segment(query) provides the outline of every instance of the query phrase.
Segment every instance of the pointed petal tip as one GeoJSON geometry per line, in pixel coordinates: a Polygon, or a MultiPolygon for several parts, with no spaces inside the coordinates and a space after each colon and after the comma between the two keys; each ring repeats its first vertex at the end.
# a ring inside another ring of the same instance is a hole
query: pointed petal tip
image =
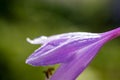
{"type": "Polygon", "coordinates": [[[27,42],[31,43],[32,44],[41,44],[46,43],[44,42],[48,39],[47,38],[46,36],[42,36],[38,38],[36,38],[32,40],[30,38],[26,38],[27,42]]]}
{"type": "Polygon", "coordinates": [[[28,59],[24,62],[27,64],[31,65],[32,66],[37,66],[35,65],[31,62],[32,61],[28,59]]]}
{"type": "Polygon", "coordinates": [[[27,64],[31,63],[29,61],[31,60],[27,59],[26,59],[25,63],[27,64]]]}
{"type": "Polygon", "coordinates": [[[34,58],[30,58],[26,59],[25,63],[30,65],[33,66],[45,66],[49,64],[46,64],[43,62],[39,60],[35,60],[37,59],[33,57],[34,58]]]}
{"type": "Polygon", "coordinates": [[[31,43],[32,45],[34,43],[33,40],[29,39],[31,38],[26,38],[27,42],[31,43]]]}
{"type": "Polygon", "coordinates": [[[41,42],[37,39],[35,39],[31,40],[30,38],[26,38],[27,42],[29,42],[31,44],[41,44],[41,42]]]}
{"type": "Polygon", "coordinates": [[[25,63],[28,64],[28,60],[26,60],[25,63]]]}

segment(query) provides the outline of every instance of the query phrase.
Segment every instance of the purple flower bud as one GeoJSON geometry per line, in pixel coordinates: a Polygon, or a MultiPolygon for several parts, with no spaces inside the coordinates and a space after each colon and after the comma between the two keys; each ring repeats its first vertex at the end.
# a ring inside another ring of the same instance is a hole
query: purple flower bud
{"type": "Polygon", "coordinates": [[[57,71],[54,74],[51,78],[50,80],[75,80],[80,74],[88,65],[95,56],[100,49],[104,44],[112,39],[117,37],[120,36],[120,28],[118,28],[107,32],[101,33],[95,33],[81,32],[63,33],[65,34],[56,35],[48,37],[44,36],[37,38],[33,40],[31,40],[28,38],[27,37],[27,41],[33,44],[42,44],[42,46],[38,49],[30,56],[28,58],[26,61],[26,63],[34,66],[43,66],[57,64],[61,64],[57,71]]]}

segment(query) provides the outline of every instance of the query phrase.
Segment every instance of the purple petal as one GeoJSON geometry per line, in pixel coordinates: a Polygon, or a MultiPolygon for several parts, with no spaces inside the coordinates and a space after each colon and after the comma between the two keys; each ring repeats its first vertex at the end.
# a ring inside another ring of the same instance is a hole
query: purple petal
{"type": "Polygon", "coordinates": [[[86,33],[80,33],[76,32],[78,33],[71,33],[59,35],[56,36],[58,36],[57,39],[55,35],[55,39],[52,35],[51,39],[52,38],[51,40],[50,37],[47,43],[46,43],[40,48],[31,55],[26,61],[26,63],[36,66],[45,65],[50,65],[58,63],[63,63],[64,61],[64,63],[69,61],[72,60],[72,57],[73,59],[75,54],[74,53],[75,51],[80,49],[92,43],[97,41],[98,39],[99,41],[100,36],[98,34],[86,33]],[[58,39],[61,38],[63,39],[58,39]],[[65,39],[68,38],[67,40],[65,39]],[[79,33],[79,37],[78,35],[79,33]],[[52,39],[54,38],[54,40],[52,39]]]}
{"type": "Polygon", "coordinates": [[[27,40],[31,43],[36,44],[43,44],[40,48],[33,53],[26,61],[26,63],[36,66],[45,65],[50,65],[58,63],[61,63],[61,65],[55,73],[51,78],[51,80],[75,80],[79,74],[83,71],[95,56],[100,49],[103,45],[104,44],[112,39],[116,38],[116,37],[120,36],[120,28],[118,28],[104,33],[96,34],[91,33],[87,33],[81,32],[83,33],[78,32],[72,33],[67,33],[59,35],[57,35],[45,38],[46,37],[41,37],[32,41],[29,39],[27,40]]]}
{"type": "Polygon", "coordinates": [[[110,40],[119,36],[120,36],[120,28],[116,28],[118,29],[115,29],[111,31],[104,33],[101,34],[102,38],[101,36],[101,39],[89,45],[88,45],[85,47],[79,50],[78,50],[73,54],[77,54],[76,55],[72,60],[72,61],[66,63],[62,63],[61,65],[55,73],[51,78],[50,80],[75,80],[79,75],[87,66],[95,56],[102,46],[102,45],[110,40]]]}
{"type": "Polygon", "coordinates": [[[55,73],[50,80],[75,80],[79,75],[87,66],[94,57],[100,48],[102,46],[98,46],[92,45],[94,46],[91,46],[83,50],[79,51],[74,54],[76,54],[76,58],[75,58],[70,62],[66,63],[62,63],[61,65],[55,73]],[[94,47],[96,48],[91,48],[94,47]]]}

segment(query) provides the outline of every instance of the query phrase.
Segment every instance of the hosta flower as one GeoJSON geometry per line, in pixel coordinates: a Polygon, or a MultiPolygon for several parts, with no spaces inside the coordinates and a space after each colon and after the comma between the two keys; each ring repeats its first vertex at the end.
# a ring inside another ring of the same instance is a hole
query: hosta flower
{"type": "Polygon", "coordinates": [[[104,44],[112,39],[117,37],[120,36],[120,28],[118,28],[107,32],[101,33],[97,33],[79,32],[74,32],[61,34],[48,37],[44,36],[42,36],[33,40],[31,40],[28,38],[27,37],[27,41],[33,44],[42,44],[42,45],[39,49],[35,50],[35,51],[31,56],[30,55],[26,61],[26,63],[34,66],[44,66],[56,64],[60,63],[60,66],[53,75],[50,79],[51,80],[75,80],[80,74],[88,65],[95,56],[100,49],[104,44]]]}

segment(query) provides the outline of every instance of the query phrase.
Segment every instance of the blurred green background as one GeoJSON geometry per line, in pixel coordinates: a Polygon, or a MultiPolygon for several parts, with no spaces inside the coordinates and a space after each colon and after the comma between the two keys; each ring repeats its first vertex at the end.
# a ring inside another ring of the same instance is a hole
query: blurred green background
{"type": "MultiPolygon", "coordinates": [[[[0,80],[44,80],[44,75],[43,71],[47,69],[47,67],[33,67],[24,63],[26,59],[33,51],[39,47],[39,45],[32,45],[26,42],[26,38],[28,37],[32,38],[32,39],[42,35],[46,35],[46,36],[68,32],[84,31],[85,32],[102,32],[110,30],[119,26],[120,24],[120,1],[118,0],[0,0],[0,80]]],[[[120,38],[117,38],[108,43],[101,49],[99,53],[89,66],[81,75],[78,80],[120,80],[120,50],[119,52],[120,46],[120,38]]]]}

